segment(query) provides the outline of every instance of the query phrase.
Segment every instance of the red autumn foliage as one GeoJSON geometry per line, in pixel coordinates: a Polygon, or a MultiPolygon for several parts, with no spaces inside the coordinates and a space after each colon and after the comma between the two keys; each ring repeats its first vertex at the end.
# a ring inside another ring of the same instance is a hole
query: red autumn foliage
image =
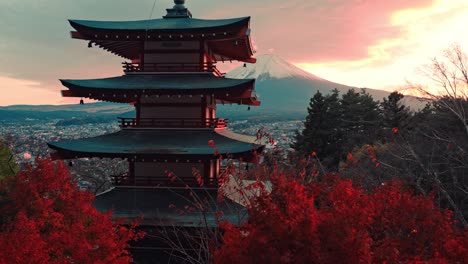
{"type": "Polygon", "coordinates": [[[112,221],[111,213],[100,213],[92,205],[93,197],[91,193],[78,190],[76,184],[72,181],[66,166],[62,163],[54,163],[49,160],[36,160],[36,167],[28,166],[16,176],[10,178],[0,183],[0,211],[2,218],[0,233],[0,263],[130,263],[132,259],[127,250],[128,242],[142,237],[142,233],[134,232],[134,226],[128,228],[112,221]]]}
{"type": "Polygon", "coordinates": [[[214,140],[210,140],[209,139],[208,144],[211,148],[215,148],[216,146],[214,140]]]}
{"type": "Polygon", "coordinates": [[[220,224],[224,232],[222,239],[223,245],[214,251],[215,263],[394,263],[468,263],[468,232],[456,228],[450,211],[442,210],[435,206],[431,198],[417,195],[397,181],[383,185],[369,193],[348,181],[334,175],[330,175],[319,183],[304,185],[297,180],[289,179],[282,175],[272,179],[273,189],[271,193],[263,192],[258,198],[254,198],[249,209],[249,221],[238,227],[226,222],[220,224]]]}

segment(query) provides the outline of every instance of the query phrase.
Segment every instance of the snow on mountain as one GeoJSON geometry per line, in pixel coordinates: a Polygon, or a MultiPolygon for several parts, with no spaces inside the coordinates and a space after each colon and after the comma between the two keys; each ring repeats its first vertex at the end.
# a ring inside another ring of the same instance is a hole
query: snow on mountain
{"type": "Polygon", "coordinates": [[[305,71],[286,61],[280,57],[276,55],[272,54],[265,54],[257,56],[257,62],[254,64],[246,64],[245,67],[240,67],[235,69],[227,74],[226,77],[230,78],[239,79],[243,79],[254,78],[260,81],[267,79],[297,78],[297,77],[314,80],[325,80],[321,78],[305,71]]]}
{"type": "MultiPolygon", "coordinates": [[[[245,111],[245,107],[239,106],[219,106],[220,115],[226,114],[229,119],[233,114],[237,115],[241,114],[247,117],[276,115],[280,114],[288,116],[300,114],[305,116],[310,99],[318,90],[323,94],[330,94],[335,88],[342,94],[346,93],[349,89],[362,90],[359,88],[345,85],[326,80],[303,70],[286,61],[277,55],[271,54],[267,54],[257,56],[257,62],[253,64],[247,64],[239,67],[226,74],[227,78],[243,79],[256,78],[255,91],[261,103],[260,107],[252,107],[251,111],[245,111]]],[[[366,91],[373,96],[375,100],[383,101],[381,100],[389,95],[388,91],[366,88],[366,91]]],[[[409,105],[413,105],[415,100],[412,100],[409,105]]]]}

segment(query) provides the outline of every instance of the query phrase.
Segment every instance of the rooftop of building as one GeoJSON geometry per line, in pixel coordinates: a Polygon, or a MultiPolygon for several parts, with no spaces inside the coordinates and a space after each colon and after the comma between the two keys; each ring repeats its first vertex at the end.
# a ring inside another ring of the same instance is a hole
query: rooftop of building
{"type": "Polygon", "coordinates": [[[263,150],[263,146],[255,138],[238,134],[225,129],[218,130],[208,129],[124,129],[118,132],[96,137],[73,140],[68,140],[48,143],[49,147],[57,151],[59,156],[64,159],[91,157],[125,158],[139,160],[153,161],[153,159],[198,158],[215,158],[220,155],[225,157],[230,156],[247,160],[251,159],[255,156],[254,152],[263,150]]]}
{"type": "Polygon", "coordinates": [[[94,43],[95,45],[124,58],[136,61],[140,59],[142,41],[163,41],[167,42],[180,41],[201,41],[205,43],[211,57],[216,61],[228,61],[235,60],[254,63],[256,60],[252,57],[254,52],[250,37],[250,17],[246,17],[223,19],[202,19],[192,18],[192,14],[188,10],[181,2],[176,0],[173,8],[167,9],[167,15],[162,18],[131,21],[113,21],[69,20],[70,24],[76,31],[71,32],[72,38],[80,39],[89,41],[89,48],[94,43]]]}

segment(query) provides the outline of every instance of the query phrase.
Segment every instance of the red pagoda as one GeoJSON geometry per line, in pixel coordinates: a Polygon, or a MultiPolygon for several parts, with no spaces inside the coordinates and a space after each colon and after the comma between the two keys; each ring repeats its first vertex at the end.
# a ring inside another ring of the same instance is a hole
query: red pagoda
{"type": "MultiPolygon", "coordinates": [[[[182,207],[186,204],[187,186],[196,191],[200,197],[209,196],[215,197],[218,189],[218,178],[221,172],[221,158],[240,159],[244,162],[253,162],[256,156],[264,147],[248,137],[234,133],[227,129],[227,120],[216,116],[216,104],[223,103],[256,106],[261,105],[254,93],[254,79],[227,79],[216,67],[217,62],[237,61],[254,63],[249,27],[250,17],[213,20],[195,19],[184,5],[185,0],[175,0],[175,6],[167,10],[167,15],[160,19],[133,21],[98,21],[70,20],[70,24],[76,31],[71,32],[72,38],[88,41],[88,47],[97,46],[127,60],[123,65],[124,75],[110,78],[79,80],[61,80],[62,84],[69,89],[61,91],[64,97],[88,98],[103,101],[134,104],[136,116],[132,118],[120,118],[121,131],[96,137],[48,143],[49,147],[56,151],[51,155],[59,159],[97,158],[116,158],[128,161],[128,173],[112,176],[115,187],[97,196],[95,204],[98,210],[105,211],[112,209],[116,218],[144,217],[143,225],[148,227],[167,226],[195,227],[200,224],[200,212],[196,211],[181,215],[168,208],[169,204],[182,207]]],[[[237,204],[227,201],[222,204],[213,201],[215,208],[238,208],[237,204]]],[[[215,216],[204,213],[205,224],[216,225],[215,216]]],[[[146,246],[142,251],[153,248],[146,246]]]]}

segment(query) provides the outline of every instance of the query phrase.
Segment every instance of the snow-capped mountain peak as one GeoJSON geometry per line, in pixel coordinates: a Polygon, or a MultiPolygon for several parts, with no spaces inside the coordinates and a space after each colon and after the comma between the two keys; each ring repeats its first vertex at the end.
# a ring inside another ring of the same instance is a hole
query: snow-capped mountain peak
{"type": "Polygon", "coordinates": [[[321,78],[305,71],[286,61],[280,57],[274,54],[265,54],[257,56],[257,61],[255,64],[251,64],[247,63],[244,68],[244,66],[239,67],[226,74],[226,77],[230,78],[239,79],[243,79],[254,78],[259,80],[259,81],[267,79],[299,78],[302,78],[316,80],[325,80],[321,78]]]}

